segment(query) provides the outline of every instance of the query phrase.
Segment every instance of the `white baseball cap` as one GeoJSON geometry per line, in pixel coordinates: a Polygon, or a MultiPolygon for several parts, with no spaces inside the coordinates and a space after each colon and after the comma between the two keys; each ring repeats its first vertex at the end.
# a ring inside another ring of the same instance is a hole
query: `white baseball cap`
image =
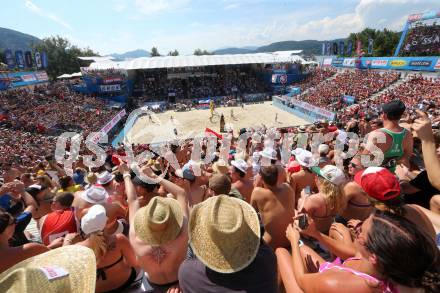
{"type": "Polygon", "coordinates": [[[337,186],[339,186],[345,183],[346,181],[346,177],[344,173],[344,172],[334,165],[327,165],[322,168],[322,169],[318,167],[312,167],[311,169],[314,173],[328,181],[337,186]]]}
{"type": "Polygon", "coordinates": [[[326,144],[320,144],[318,147],[318,153],[321,154],[328,154],[329,152],[329,146],[326,144]]]}
{"type": "Polygon", "coordinates": [[[98,232],[103,230],[106,225],[108,217],[107,217],[105,208],[101,205],[97,204],[89,208],[86,214],[82,217],[81,222],[81,230],[87,235],[94,232],[98,232]]]}
{"type": "Polygon", "coordinates": [[[240,159],[236,160],[231,161],[231,165],[233,166],[244,173],[246,173],[247,169],[248,169],[248,165],[244,160],[240,159]]]}
{"type": "Polygon", "coordinates": [[[317,160],[314,159],[312,154],[311,152],[301,148],[297,148],[291,152],[295,157],[296,161],[302,166],[308,168],[318,165],[318,164],[317,160]]]}
{"type": "Polygon", "coordinates": [[[96,186],[92,186],[86,190],[81,193],[81,198],[86,201],[93,204],[97,204],[104,203],[106,202],[108,198],[108,194],[106,190],[102,187],[96,186]]]}
{"type": "Polygon", "coordinates": [[[272,148],[268,147],[265,147],[260,153],[262,157],[267,158],[272,160],[276,160],[277,159],[277,155],[276,151],[272,148]]]}

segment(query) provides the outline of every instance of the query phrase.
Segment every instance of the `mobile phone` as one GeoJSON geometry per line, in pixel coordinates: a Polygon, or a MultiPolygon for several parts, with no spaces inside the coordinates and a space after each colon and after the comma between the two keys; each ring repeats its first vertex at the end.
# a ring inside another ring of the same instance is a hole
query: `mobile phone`
{"type": "Polygon", "coordinates": [[[312,194],[311,193],[311,189],[310,186],[306,186],[304,189],[304,193],[308,195],[312,194]]]}
{"type": "Polygon", "coordinates": [[[300,228],[303,230],[307,228],[308,226],[308,221],[307,214],[303,214],[299,217],[298,222],[299,229],[300,228]]]}

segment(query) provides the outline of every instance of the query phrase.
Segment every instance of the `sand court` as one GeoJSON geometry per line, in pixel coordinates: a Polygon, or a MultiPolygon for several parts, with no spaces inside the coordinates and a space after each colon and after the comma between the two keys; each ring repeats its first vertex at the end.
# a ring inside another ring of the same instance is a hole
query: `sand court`
{"type": "Polygon", "coordinates": [[[161,113],[152,115],[151,118],[147,115],[143,115],[138,118],[128,132],[126,138],[126,142],[131,143],[156,143],[189,137],[195,134],[203,133],[206,127],[218,132],[220,131],[220,115],[224,114],[226,128],[234,129],[234,133],[238,133],[239,129],[253,127],[260,127],[264,124],[267,127],[280,127],[295,126],[309,123],[305,120],[294,115],[286,112],[272,105],[271,101],[260,104],[252,104],[237,107],[220,107],[215,109],[216,115],[211,119],[210,110],[194,110],[183,112],[168,111],[161,113]]]}

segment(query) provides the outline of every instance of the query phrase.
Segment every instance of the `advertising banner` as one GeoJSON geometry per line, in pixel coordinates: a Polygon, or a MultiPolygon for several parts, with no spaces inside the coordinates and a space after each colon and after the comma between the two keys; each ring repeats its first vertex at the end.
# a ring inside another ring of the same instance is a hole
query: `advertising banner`
{"type": "Polygon", "coordinates": [[[343,63],[342,63],[344,67],[355,67],[355,58],[344,58],[343,63]]]}
{"type": "Polygon", "coordinates": [[[25,63],[27,68],[32,68],[33,64],[32,53],[30,51],[26,51],[25,54],[25,63]]]}
{"type": "Polygon", "coordinates": [[[41,54],[42,67],[45,68],[49,67],[48,66],[48,61],[47,54],[44,50],[41,54]]]}
{"type": "Polygon", "coordinates": [[[100,91],[103,92],[112,92],[121,91],[121,85],[119,84],[115,84],[113,85],[101,85],[100,87],[100,91]]]}
{"type": "Polygon", "coordinates": [[[123,79],[121,78],[123,77],[108,77],[103,79],[103,83],[106,84],[121,83],[123,79]]]}
{"type": "Polygon", "coordinates": [[[362,44],[361,40],[357,40],[356,51],[356,53],[359,57],[361,54],[362,48],[362,44]]]}
{"type": "Polygon", "coordinates": [[[19,50],[20,51],[15,51],[15,57],[16,63],[18,68],[22,68],[21,69],[25,67],[25,63],[24,59],[23,52],[19,50]]]}
{"type": "Polygon", "coordinates": [[[370,38],[368,41],[368,53],[370,56],[373,52],[373,39],[370,38]]]}
{"type": "Polygon", "coordinates": [[[273,100],[278,99],[280,102],[288,107],[301,112],[306,115],[309,116],[309,120],[313,120],[314,121],[322,119],[333,120],[335,119],[335,113],[318,107],[291,97],[283,96],[279,98],[274,97],[273,100]]]}
{"type": "Polygon", "coordinates": [[[42,64],[40,53],[37,50],[34,55],[35,57],[35,61],[37,69],[41,69],[43,67],[42,64]]]}
{"type": "Polygon", "coordinates": [[[110,120],[100,131],[100,132],[91,139],[92,142],[97,143],[99,140],[103,135],[104,134],[108,134],[113,127],[126,115],[126,111],[127,110],[123,109],[110,120]]]}
{"type": "Polygon", "coordinates": [[[332,64],[332,58],[325,58],[323,61],[323,66],[331,66],[332,64]]]}
{"type": "Polygon", "coordinates": [[[13,54],[11,50],[9,49],[8,49],[4,51],[6,64],[7,64],[9,68],[14,68],[15,66],[15,62],[13,54]]]}
{"type": "Polygon", "coordinates": [[[352,55],[353,42],[350,40],[349,39],[347,46],[347,55],[350,56],[352,55]]]}
{"type": "Polygon", "coordinates": [[[428,71],[434,71],[440,69],[439,57],[376,57],[362,57],[361,60],[363,66],[367,66],[374,69],[396,69],[405,70],[428,71]]]}
{"type": "Polygon", "coordinates": [[[333,44],[333,53],[334,55],[338,55],[338,45],[335,41],[333,44]]]}
{"type": "Polygon", "coordinates": [[[17,87],[33,85],[41,83],[47,82],[49,79],[46,72],[44,71],[39,71],[35,72],[15,72],[2,74],[4,75],[0,77],[2,83],[7,84],[7,88],[13,88],[17,87]]]}
{"type": "Polygon", "coordinates": [[[344,41],[340,41],[339,46],[339,54],[343,56],[344,54],[345,56],[345,46],[344,41]]]}
{"type": "Polygon", "coordinates": [[[327,55],[325,54],[326,52],[325,47],[325,43],[322,43],[322,55],[327,55]]]}

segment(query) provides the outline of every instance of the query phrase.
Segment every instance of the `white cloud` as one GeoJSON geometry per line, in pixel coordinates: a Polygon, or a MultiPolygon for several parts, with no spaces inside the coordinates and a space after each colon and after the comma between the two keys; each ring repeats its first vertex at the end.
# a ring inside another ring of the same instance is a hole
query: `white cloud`
{"type": "Polygon", "coordinates": [[[25,7],[30,11],[40,16],[51,20],[66,28],[71,31],[73,30],[71,26],[68,23],[61,19],[57,16],[49,12],[42,9],[35,4],[30,0],[26,0],[25,3],[25,7]]]}
{"type": "Polygon", "coordinates": [[[140,10],[138,11],[144,14],[149,15],[160,13],[162,12],[174,10],[178,8],[181,8],[189,4],[190,0],[135,0],[135,6],[140,10]]]}
{"type": "MultiPolygon", "coordinates": [[[[396,30],[401,30],[409,14],[417,13],[438,8],[438,0],[359,0],[355,8],[350,11],[332,17],[326,16],[317,17],[313,14],[308,15],[309,10],[296,11],[290,14],[270,16],[257,22],[247,19],[229,23],[215,24],[200,23],[194,19],[183,31],[178,30],[178,32],[157,30],[153,32],[150,37],[141,39],[136,35],[127,35],[121,32],[117,34],[117,38],[113,39],[105,37],[91,41],[98,46],[101,51],[107,53],[115,51],[120,52],[137,48],[150,48],[156,45],[162,54],[177,48],[181,54],[191,54],[195,48],[211,50],[227,47],[239,47],[253,45],[259,46],[279,41],[312,39],[323,40],[346,37],[353,32],[358,32],[367,27],[378,29],[386,28],[396,30]],[[305,15],[309,21],[304,21],[305,15]]],[[[153,9],[147,10],[157,12],[172,9],[178,2],[182,3],[187,1],[157,1],[159,6],[153,9]],[[164,2],[174,2],[165,8],[164,2]]],[[[225,0],[221,2],[226,5],[236,3],[240,4],[247,0],[236,1],[232,0],[225,0]]],[[[153,1],[140,1],[145,4],[153,1]]]]}
{"type": "Polygon", "coordinates": [[[126,0],[113,0],[113,10],[117,12],[123,12],[127,7],[127,5],[126,0]]]}

